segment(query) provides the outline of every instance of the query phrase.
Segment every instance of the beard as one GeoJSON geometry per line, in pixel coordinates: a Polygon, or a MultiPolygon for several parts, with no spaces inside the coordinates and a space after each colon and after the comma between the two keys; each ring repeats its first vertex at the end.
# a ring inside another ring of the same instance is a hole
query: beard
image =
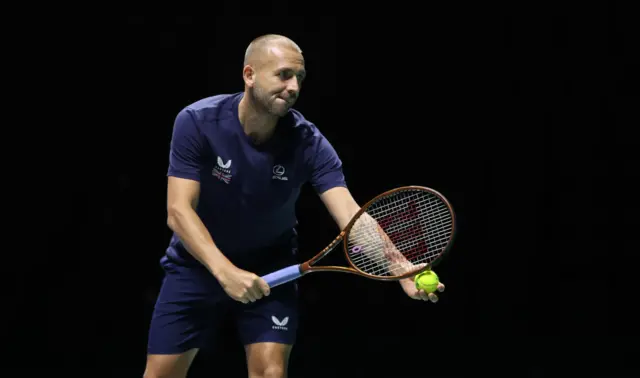
{"type": "Polygon", "coordinates": [[[281,99],[275,94],[270,93],[257,84],[249,90],[250,96],[258,111],[279,117],[286,115],[290,107],[289,103],[283,104],[284,100],[281,99]]]}

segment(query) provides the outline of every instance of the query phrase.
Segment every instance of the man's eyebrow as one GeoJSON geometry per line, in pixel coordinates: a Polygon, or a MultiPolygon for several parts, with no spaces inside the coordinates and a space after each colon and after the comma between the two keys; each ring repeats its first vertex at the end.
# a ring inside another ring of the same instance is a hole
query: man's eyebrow
{"type": "Polygon", "coordinates": [[[278,69],[278,72],[288,71],[295,72],[300,75],[305,76],[306,76],[307,73],[305,69],[303,69],[297,70],[291,67],[286,67],[286,66],[278,69]]]}

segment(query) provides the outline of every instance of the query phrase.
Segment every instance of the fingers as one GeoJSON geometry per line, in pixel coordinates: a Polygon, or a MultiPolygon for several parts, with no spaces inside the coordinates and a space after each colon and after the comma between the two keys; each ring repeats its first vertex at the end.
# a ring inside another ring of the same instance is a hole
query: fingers
{"type": "Polygon", "coordinates": [[[256,300],[261,298],[270,294],[270,288],[268,284],[261,277],[257,276],[255,276],[252,284],[251,291],[252,295],[254,296],[256,300]]]}
{"type": "Polygon", "coordinates": [[[246,289],[246,290],[242,298],[244,303],[254,302],[270,294],[270,288],[268,284],[259,276],[255,276],[250,287],[246,289]]]}
{"type": "Polygon", "coordinates": [[[231,295],[234,299],[244,304],[252,303],[261,298],[262,296],[261,291],[255,287],[251,286],[252,287],[248,287],[239,290],[241,291],[236,295],[231,295]]]}
{"type": "Polygon", "coordinates": [[[245,289],[244,293],[241,298],[241,301],[246,304],[247,303],[254,302],[258,299],[252,288],[249,288],[245,289]]]}
{"type": "Polygon", "coordinates": [[[254,302],[259,299],[263,297],[262,291],[254,284],[253,286],[247,289],[246,293],[246,297],[248,298],[250,302],[254,302]]]}
{"type": "Polygon", "coordinates": [[[270,294],[270,288],[266,281],[260,277],[257,277],[257,282],[260,289],[264,295],[265,296],[269,296],[270,294]]]}
{"type": "Polygon", "coordinates": [[[415,298],[425,301],[430,301],[434,303],[438,302],[438,298],[436,294],[432,293],[427,293],[423,290],[419,290],[418,293],[418,298],[415,298]]]}
{"type": "MultiPolygon", "coordinates": [[[[428,294],[428,300],[429,300],[434,303],[437,303],[439,299],[435,292],[428,294]]],[[[438,283],[437,290],[439,292],[443,292],[445,289],[445,285],[441,282],[438,283]]]]}
{"type": "MultiPolygon", "coordinates": [[[[418,290],[418,298],[415,298],[426,301],[430,301],[433,303],[437,303],[439,299],[435,292],[431,293],[428,293],[423,290],[418,290]]],[[[442,292],[446,289],[444,284],[440,282],[437,287],[437,292],[442,292]]]]}

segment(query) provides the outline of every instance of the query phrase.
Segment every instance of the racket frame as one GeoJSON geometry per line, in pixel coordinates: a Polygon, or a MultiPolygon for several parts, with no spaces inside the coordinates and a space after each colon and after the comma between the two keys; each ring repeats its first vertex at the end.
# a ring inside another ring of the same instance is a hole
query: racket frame
{"type": "Polygon", "coordinates": [[[427,187],[411,185],[396,188],[383,192],[371,199],[362,206],[340,233],[330,244],[312,258],[303,263],[299,267],[301,276],[313,272],[338,272],[349,273],[380,281],[395,281],[414,276],[424,271],[432,269],[450,250],[455,237],[457,228],[456,223],[456,215],[451,204],[446,197],[436,190],[427,187]],[[379,276],[369,274],[360,270],[354,265],[349,257],[346,237],[355,223],[364,212],[375,202],[382,198],[401,191],[407,191],[410,190],[417,190],[429,192],[437,196],[447,207],[452,216],[451,233],[451,238],[447,244],[433,261],[426,264],[421,270],[408,272],[402,275],[396,276],[379,276]],[[350,267],[340,266],[312,266],[336,248],[340,242],[342,242],[344,255],[346,260],[350,267]]]}

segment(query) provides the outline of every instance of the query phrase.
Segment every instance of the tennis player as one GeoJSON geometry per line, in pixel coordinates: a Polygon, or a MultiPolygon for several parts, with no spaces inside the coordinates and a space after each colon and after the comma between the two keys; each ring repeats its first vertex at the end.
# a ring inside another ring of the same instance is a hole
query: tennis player
{"type": "MultiPolygon", "coordinates": [[[[303,184],[310,183],[341,230],[360,208],[348,191],[340,160],[332,146],[316,127],[293,108],[305,78],[305,65],[301,50],[291,39],[278,35],[264,35],[252,41],[246,51],[243,72],[244,92],[207,97],[183,108],[176,116],[170,147],[167,196],[168,225],[174,233],[161,263],[165,274],[150,323],[145,377],[185,377],[198,351],[212,341],[223,326],[221,321],[228,316],[233,320],[245,350],[249,377],[286,377],[289,358],[298,325],[296,281],[270,289],[261,276],[296,262],[295,204],[303,184]]],[[[436,301],[438,297],[416,290],[412,279],[400,281],[402,288],[410,298],[436,301]]]]}

